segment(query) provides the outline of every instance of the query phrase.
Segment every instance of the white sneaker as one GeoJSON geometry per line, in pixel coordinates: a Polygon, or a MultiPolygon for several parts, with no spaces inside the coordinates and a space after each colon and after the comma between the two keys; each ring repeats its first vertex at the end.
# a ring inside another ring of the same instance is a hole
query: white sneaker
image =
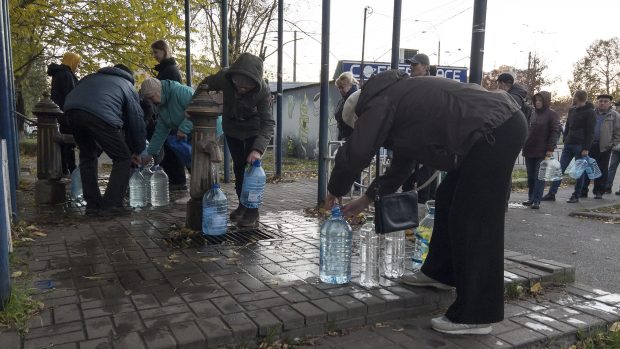
{"type": "Polygon", "coordinates": [[[431,321],[432,328],[437,331],[442,333],[459,335],[468,334],[473,334],[484,335],[489,334],[492,330],[492,326],[489,324],[467,324],[455,323],[451,321],[445,316],[434,318],[431,321]]]}
{"type": "Polygon", "coordinates": [[[442,290],[452,290],[454,287],[445,284],[438,281],[427,276],[421,271],[417,271],[416,273],[404,275],[400,277],[400,281],[405,284],[413,286],[429,287],[433,287],[442,290]]]}

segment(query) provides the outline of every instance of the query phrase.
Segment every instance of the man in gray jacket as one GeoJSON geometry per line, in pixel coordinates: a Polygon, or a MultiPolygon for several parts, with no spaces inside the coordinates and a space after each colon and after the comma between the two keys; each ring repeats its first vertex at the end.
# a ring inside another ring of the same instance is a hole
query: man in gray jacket
{"type": "Polygon", "coordinates": [[[133,73],[125,65],[118,65],[101,69],[97,73],[85,76],[66,98],[65,107],[69,122],[73,129],[75,140],[80,150],[80,170],[87,215],[109,216],[130,213],[123,206],[123,198],[126,192],[130,174],[131,162],[140,163],[140,153],[145,149],[146,131],[138,94],[134,87],[133,73]],[[97,170],[100,148],[113,160],[113,166],[104,196],[99,192],[97,170]]]}
{"type": "MultiPolygon", "coordinates": [[[[593,189],[594,199],[601,199],[606,190],[609,164],[612,149],[615,145],[620,143],[620,123],[617,112],[613,109],[612,100],[612,96],[607,94],[602,94],[597,97],[597,108],[595,109],[596,119],[596,125],[594,129],[594,136],[592,145],[589,151],[589,156],[596,160],[602,174],[602,176],[594,180],[594,185],[593,189]]],[[[585,175],[585,181],[581,193],[582,196],[587,196],[590,179],[585,175]]]]}
{"type": "MultiPolygon", "coordinates": [[[[607,188],[606,193],[611,193],[613,189],[613,185],[614,179],[618,166],[620,163],[620,141],[615,142],[611,152],[610,163],[608,171],[607,188]]],[[[615,106],[617,115],[616,118],[616,126],[620,128],[620,101],[616,101],[615,106]]],[[[617,195],[620,195],[620,189],[614,193],[617,195]]]]}

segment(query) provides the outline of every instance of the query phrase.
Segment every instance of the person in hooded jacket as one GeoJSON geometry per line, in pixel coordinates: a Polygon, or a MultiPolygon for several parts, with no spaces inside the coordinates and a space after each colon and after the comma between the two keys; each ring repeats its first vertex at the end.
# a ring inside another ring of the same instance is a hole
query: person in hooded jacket
{"type": "Polygon", "coordinates": [[[491,323],[502,321],[504,308],[504,279],[503,274],[505,202],[513,166],[526,138],[527,124],[524,116],[510,96],[501,91],[490,92],[480,86],[438,77],[409,77],[403,72],[392,70],[372,76],[363,87],[354,111],[358,116],[351,138],[339,149],[328,185],[326,207],[331,207],[347,193],[355,177],[368,166],[377,150],[382,146],[393,151],[393,159],[387,172],[372,182],[366,194],[343,207],[343,215],[352,216],[364,210],[378,196],[395,192],[411,172],[414,162],[418,161],[448,173],[437,189],[435,223],[428,256],[419,273],[401,276],[401,282],[415,286],[427,286],[442,289],[456,288],[456,299],[443,316],[432,319],[432,327],[437,331],[455,334],[486,334],[492,330],[491,323]]]}
{"type": "Polygon", "coordinates": [[[152,160],[154,155],[158,154],[171,131],[176,135],[178,139],[188,139],[193,128],[193,124],[186,116],[185,110],[191,102],[194,91],[192,88],[171,80],[165,80],[161,81],[155,78],[147,78],[142,84],[139,92],[141,97],[152,102],[158,107],[159,115],[156,122],[154,132],[147,148],[147,156],[142,159],[143,166],[147,164],[152,160]]]}
{"type": "Polygon", "coordinates": [[[544,159],[552,156],[557,144],[561,131],[561,126],[559,117],[555,111],[550,108],[551,98],[551,94],[546,91],[541,91],[533,96],[535,110],[529,120],[529,126],[528,135],[522,153],[525,159],[525,163],[527,172],[528,188],[528,200],[522,203],[526,206],[530,206],[533,209],[539,209],[541,200],[544,190],[545,180],[538,180],[538,172],[540,164],[544,159]]]}
{"type": "MultiPolygon", "coordinates": [[[[271,109],[272,102],[270,90],[263,77],[263,61],[258,57],[249,53],[242,53],[230,67],[205,78],[198,88],[216,91],[222,91],[224,99],[223,106],[222,125],[232,158],[235,177],[235,186],[237,197],[240,198],[244,175],[245,165],[261,159],[273,135],[275,123],[271,109]]],[[[230,215],[231,221],[235,221],[239,227],[253,227],[258,223],[259,213],[258,208],[247,208],[241,204],[230,215]]]]}
{"type": "Polygon", "coordinates": [[[102,68],[95,73],[84,77],[66,98],[65,107],[69,123],[73,130],[75,140],[79,148],[80,170],[87,215],[100,216],[109,216],[127,214],[131,213],[123,207],[123,200],[129,182],[131,162],[140,165],[140,155],[144,149],[146,134],[142,108],[141,109],[138,94],[134,87],[133,72],[121,63],[111,67],[102,68]],[[100,147],[112,160],[113,165],[106,191],[103,198],[99,190],[97,170],[100,147]]]}
{"type": "MultiPolygon", "coordinates": [[[[76,75],[79,68],[80,58],[78,54],[71,52],[66,52],[63,56],[60,64],[53,63],[48,66],[47,74],[52,77],[51,88],[51,98],[60,109],[64,111],[65,100],[67,95],[71,92],[78,82],[76,75]]],[[[75,144],[64,143],[60,143],[62,168],[63,174],[68,175],[76,169],[75,148],[75,144]]],[[[66,119],[65,114],[58,118],[60,134],[71,134],[73,133],[66,119]]]]}
{"type": "MultiPolygon", "coordinates": [[[[564,145],[560,159],[562,174],[573,159],[578,159],[589,154],[589,150],[592,145],[594,137],[594,129],[596,125],[596,116],[594,110],[593,104],[587,100],[588,97],[586,91],[578,90],[573,94],[573,107],[569,110],[563,134],[564,145]]],[[[585,175],[576,180],[575,188],[573,193],[567,202],[570,203],[578,203],[579,199],[584,182],[585,175]]],[[[556,201],[555,196],[561,184],[561,181],[554,181],[550,188],[548,193],[540,200],[544,201],[556,201]]]]}
{"type": "MultiPolygon", "coordinates": [[[[157,40],[151,44],[153,58],[159,63],[154,68],[157,72],[156,78],[160,80],[171,80],[182,84],[182,79],[180,70],[176,61],[172,56],[171,50],[167,42],[163,40],[157,40]]],[[[168,176],[169,182],[169,189],[172,191],[187,189],[186,180],[185,166],[183,162],[165,142],[158,157],[162,159],[160,164],[168,176]]],[[[154,118],[157,121],[157,108],[150,101],[143,101],[143,105],[151,103],[151,108],[155,111],[154,118]]],[[[177,133],[173,130],[171,136],[177,133]]],[[[150,107],[146,105],[147,110],[150,107]]]]}

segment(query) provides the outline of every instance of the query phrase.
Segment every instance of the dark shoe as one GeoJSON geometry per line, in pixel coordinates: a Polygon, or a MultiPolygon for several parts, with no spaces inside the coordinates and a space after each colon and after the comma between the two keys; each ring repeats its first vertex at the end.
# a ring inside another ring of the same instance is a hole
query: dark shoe
{"type": "Polygon", "coordinates": [[[544,195],[541,199],[541,201],[556,201],[555,194],[547,193],[549,194],[544,195]]]}
{"type": "Polygon", "coordinates": [[[257,228],[258,226],[259,214],[258,208],[247,208],[244,213],[242,217],[238,219],[237,224],[238,228],[257,228]]]}
{"type": "Polygon", "coordinates": [[[235,222],[243,216],[246,210],[246,207],[241,204],[239,204],[237,208],[230,214],[230,218],[231,222],[235,222]]]}
{"type": "Polygon", "coordinates": [[[448,334],[457,335],[486,335],[492,332],[492,326],[489,324],[469,324],[455,323],[451,321],[445,316],[434,318],[431,321],[432,328],[436,331],[448,334]]]}
{"type": "Polygon", "coordinates": [[[610,194],[612,193],[612,189],[611,188],[607,188],[604,193],[605,194],[610,194]]]}
{"type": "Polygon", "coordinates": [[[594,199],[602,199],[602,194],[595,194],[594,199]]]}
{"type": "Polygon", "coordinates": [[[588,192],[581,192],[580,197],[581,198],[587,198],[588,196],[588,192]]]}
{"type": "Polygon", "coordinates": [[[620,190],[619,190],[615,192],[615,195],[620,195],[620,190]]]}
{"type": "Polygon", "coordinates": [[[85,216],[94,217],[98,217],[100,209],[94,208],[86,208],[85,211],[85,216]]]}
{"type": "Polygon", "coordinates": [[[522,202],[522,205],[525,206],[531,206],[532,204],[532,202],[528,200],[529,201],[526,201],[522,202]]]}
{"type": "Polygon", "coordinates": [[[186,184],[173,184],[169,185],[169,191],[186,191],[188,188],[186,184]]]}
{"type": "Polygon", "coordinates": [[[538,203],[532,203],[530,208],[533,209],[538,209],[540,208],[540,204],[538,203]]]}
{"type": "Polygon", "coordinates": [[[567,203],[577,203],[579,202],[579,198],[575,195],[572,195],[568,201],[567,199],[567,203]]]}

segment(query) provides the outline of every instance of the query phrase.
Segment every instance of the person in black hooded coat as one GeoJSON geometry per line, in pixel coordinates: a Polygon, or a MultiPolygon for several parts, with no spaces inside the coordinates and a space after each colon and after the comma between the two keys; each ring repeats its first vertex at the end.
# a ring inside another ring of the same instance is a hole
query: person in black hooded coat
{"type": "MultiPolygon", "coordinates": [[[[159,40],[152,43],[151,47],[153,56],[158,63],[154,68],[157,72],[156,78],[160,80],[173,80],[182,83],[181,73],[175,59],[171,55],[171,51],[168,44],[163,40],[159,40]]],[[[159,154],[159,158],[162,158],[161,165],[169,178],[169,185],[170,191],[181,190],[187,190],[186,182],[185,167],[182,161],[176,155],[168,145],[164,143],[163,151],[159,154]]],[[[156,122],[157,116],[157,109],[153,104],[143,109],[146,111],[150,109],[154,111],[153,118],[156,122]]],[[[149,103],[148,101],[143,101],[142,104],[149,103]]],[[[176,134],[176,131],[173,130],[171,134],[176,134]]],[[[149,119],[146,124],[149,125],[149,119]]]]}
{"type": "MultiPolygon", "coordinates": [[[[66,52],[63,56],[60,64],[53,63],[48,66],[47,75],[52,77],[51,88],[51,99],[57,104],[60,109],[64,111],[65,98],[73,89],[77,85],[78,80],[75,74],[78,69],[80,61],[80,56],[71,52],[66,52]]],[[[75,145],[68,143],[60,143],[61,151],[61,156],[62,170],[64,175],[69,175],[76,168],[75,149],[75,145]]],[[[65,114],[58,118],[60,132],[63,134],[73,134],[70,126],[66,120],[65,114]]]]}

